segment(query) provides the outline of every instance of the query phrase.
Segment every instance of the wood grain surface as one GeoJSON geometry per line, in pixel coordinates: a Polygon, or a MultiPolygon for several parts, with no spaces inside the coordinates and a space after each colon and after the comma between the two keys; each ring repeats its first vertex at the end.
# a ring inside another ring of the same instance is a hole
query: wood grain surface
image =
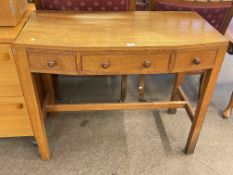
{"type": "Polygon", "coordinates": [[[32,15],[15,43],[17,45],[35,47],[53,47],[57,48],[62,47],[74,49],[101,49],[105,48],[118,49],[128,49],[169,47],[174,48],[186,46],[200,45],[209,45],[219,43],[225,43],[226,39],[207,22],[196,13],[192,12],[115,12],[77,13],[69,12],[65,13],[57,12],[37,12],[32,15]]]}

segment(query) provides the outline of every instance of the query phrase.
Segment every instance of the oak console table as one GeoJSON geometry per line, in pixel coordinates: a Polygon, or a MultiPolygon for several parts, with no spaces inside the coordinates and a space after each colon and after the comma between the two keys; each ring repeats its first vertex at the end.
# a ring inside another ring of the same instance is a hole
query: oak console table
{"type": "Polygon", "coordinates": [[[185,150],[187,154],[193,153],[196,145],[207,110],[224,57],[229,42],[219,33],[197,14],[192,12],[107,12],[77,13],[69,12],[65,13],[59,12],[48,12],[44,11],[33,14],[17,39],[15,43],[16,62],[21,81],[26,102],[30,116],[34,136],[38,143],[41,159],[46,160],[50,160],[50,152],[46,135],[44,119],[43,115],[47,112],[76,111],[101,110],[148,109],[166,108],[170,109],[185,108],[192,123],[185,150]],[[38,90],[35,78],[36,75],[42,73],[46,76],[49,82],[51,74],[81,75],[117,75],[140,74],[158,74],[179,73],[175,83],[171,101],[135,103],[73,104],[56,104],[52,97],[54,97],[53,84],[47,83],[50,87],[44,100],[39,100],[38,90]],[[197,70],[205,70],[207,74],[203,89],[196,111],[194,111],[187,97],[182,89],[182,80],[186,72],[197,70]]]}

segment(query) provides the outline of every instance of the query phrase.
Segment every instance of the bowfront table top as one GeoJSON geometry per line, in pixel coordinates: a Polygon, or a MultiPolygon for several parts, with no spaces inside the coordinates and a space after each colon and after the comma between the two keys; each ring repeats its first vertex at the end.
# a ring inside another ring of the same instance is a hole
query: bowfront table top
{"type": "Polygon", "coordinates": [[[215,85],[226,51],[228,44],[228,40],[197,14],[193,12],[102,12],[84,13],[62,12],[51,12],[41,11],[32,15],[14,44],[16,59],[16,63],[21,80],[21,82],[33,130],[34,136],[37,141],[41,159],[46,160],[50,160],[50,153],[43,118],[47,112],[79,111],[96,110],[149,109],[170,109],[169,112],[174,112],[178,108],[184,108],[186,111],[192,123],[185,149],[185,153],[189,154],[194,152],[194,151],[215,85]],[[122,75],[121,95],[125,98],[126,94],[126,75],[131,74],[165,74],[169,73],[177,73],[170,101],[150,102],[134,102],[86,104],[56,104],[54,89],[51,74],[80,75],[122,75]],[[205,73],[205,79],[197,106],[195,111],[182,88],[186,72],[203,70],[205,73]],[[42,80],[46,86],[44,99],[40,99],[39,89],[36,83],[37,74],[43,76],[42,80]]]}
{"type": "Polygon", "coordinates": [[[112,48],[139,47],[147,48],[154,47],[174,47],[196,45],[202,45],[220,43],[226,42],[226,39],[196,13],[190,12],[119,12],[115,12],[111,13],[107,12],[85,13],[74,13],[38,12],[33,14],[15,43],[18,45],[30,46],[34,47],[38,46],[49,47],[63,47],[80,49],[83,48],[91,49],[112,48]]]}

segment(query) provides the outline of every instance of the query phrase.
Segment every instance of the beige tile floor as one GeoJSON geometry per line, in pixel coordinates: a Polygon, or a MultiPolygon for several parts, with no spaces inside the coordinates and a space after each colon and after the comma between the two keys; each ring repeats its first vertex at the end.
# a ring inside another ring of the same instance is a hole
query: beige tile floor
{"type": "MultiPolygon", "coordinates": [[[[184,110],[178,110],[177,115],[168,115],[165,110],[137,111],[109,111],[91,112],[63,113],[59,114],[57,118],[49,118],[47,121],[47,129],[49,141],[52,152],[52,161],[41,161],[38,157],[38,152],[36,147],[31,144],[33,138],[14,138],[0,139],[0,175],[116,175],[233,175],[233,116],[228,119],[222,119],[221,115],[223,108],[227,105],[233,86],[233,56],[227,55],[222,70],[210,108],[198,143],[194,154],[188,156],[183,153],[190,126],[190,121],[184,110]]],[[[115,101],[119,99],[119,77],[114,76],[110,77],[89,77],[85,78],[75,77],[60,77],[60,87],[62,91],[62,102],[92,102],[115,101]]],[[[146,98],[152,100],[158,100],[169,99],[169,95],[171,91],[174,76],[170,75],[157,75],[155,76],[147,76],[146,83],[146,98]]],[[[186,84],[185,88],[194,104],[197,99],[198,76],[192,76],[186,78],[186,84]]],[[[128,85],[128,96],[127,101],[133,101],[137,100],[137,92],[138,76],[131,76],[128,85]]]]}

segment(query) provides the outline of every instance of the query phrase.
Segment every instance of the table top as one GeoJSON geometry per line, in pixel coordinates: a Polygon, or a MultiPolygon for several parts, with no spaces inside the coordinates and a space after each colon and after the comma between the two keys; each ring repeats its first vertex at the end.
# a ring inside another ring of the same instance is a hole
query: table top
{"type": "Polygon", "coordinates": [[[15,42],[15,44],[19,46],[42,47],[63,47],[75,49],[98,49],[109,48],[113,49],[138,48],[180,47],[198,45],[198,46],[205,45],[226,44],[227,39],[223,36],[195,12],[82,12],[78,13],[70,12],[58,12],[41,11],[33,13],[15,42]]]}
{"type": "Polygon", "coordinates": [[[34,12],[35,8],[34,4],[29,4],[27,12],[25,13],[23,17],[20,21],[17,26],[13,27],[1,27],[0,25],[0,43],[10,43],[14,42],[19,33],[22,29],[26,22],[30,16],[33,10],[34,12]]]}

